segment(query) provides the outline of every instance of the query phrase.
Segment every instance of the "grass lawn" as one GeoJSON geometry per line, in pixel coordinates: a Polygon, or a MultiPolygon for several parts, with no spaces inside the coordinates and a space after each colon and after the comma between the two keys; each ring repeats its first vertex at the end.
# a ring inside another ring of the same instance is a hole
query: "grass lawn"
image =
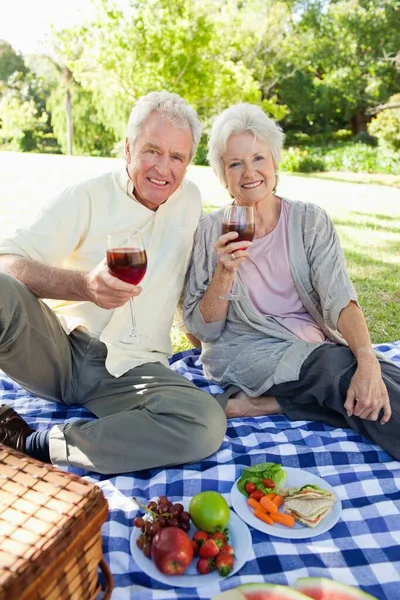
{"type": "MultiPolygon", "coordinates": [[[[350,275],[358,293],[359,301],[365,314],[373,343],[400,340],[400,196],[398,207],[385,208],[385,204],[377,196],[375,208],[370,202],[365,210],[360,210],[360,203],[352,203],[351,199],[328,200],[327,202],[321,203],[333,219],[344,250],[350,275]]],[[[174,351],[191,348],[186,339],[174,330],[173,335],[174,351]]],[[[209,212],[219,207],[205,203],[205,211],[209,212]]]]}

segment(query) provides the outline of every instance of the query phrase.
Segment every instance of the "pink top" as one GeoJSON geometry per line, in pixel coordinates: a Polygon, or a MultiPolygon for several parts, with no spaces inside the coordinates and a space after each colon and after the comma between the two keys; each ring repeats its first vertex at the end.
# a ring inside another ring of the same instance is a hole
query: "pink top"
{"type": "Polygon", "coordinates": [[[281,213],[277,225],[273,231],[264,237],[253,240],[253,245],[248,249],[249,257],[240,267],[240,274],[249,294],[251,300],[260,313],[273,317],[282,325],[302,340],[319,343],[326,340],[326,336],[304,307],[296,290],[290,268],[288,244],[288,218],[290,210],[290,204],[282,199],[281,213]]]}

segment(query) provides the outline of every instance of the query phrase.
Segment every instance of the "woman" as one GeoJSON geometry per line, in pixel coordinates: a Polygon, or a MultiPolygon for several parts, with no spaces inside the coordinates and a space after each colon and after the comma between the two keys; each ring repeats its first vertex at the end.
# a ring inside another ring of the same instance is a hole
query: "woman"
{"type": "Polygon", "coordinates": [[[255,214],[255,237],[253,242],[236,242],[237,232],[221,235],[222,209],[208,215],[199,223],[189,275],[183,316],[189,330],[203,342],[202,360],[206,377],[228,389],[219,399],[229,417],[286,413],[291,420],[305,419],[322,421],[335,426],[348,426],[372,439],[396,458],[400,460],[400,368],[382,359],[374,352],[365,320],[347,272],[341,247],[330,218],[319,206],[284,199],[275,194],[284,135],[279,126],[254,105],[240,104],[225,110],[214,122],[209,143],[209,162],[234,199],[232,204],[253,206],[255,214]],[[236,285],[247,297],[239,301],[223,299],[231,290],[236,272],[236,285]]]}

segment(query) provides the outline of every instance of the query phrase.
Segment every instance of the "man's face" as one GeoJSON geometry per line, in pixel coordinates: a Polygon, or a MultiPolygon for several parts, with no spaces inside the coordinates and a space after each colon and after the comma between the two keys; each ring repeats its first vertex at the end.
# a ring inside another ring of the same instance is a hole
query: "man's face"
{"type": "Polygon", "coordinates": [[[178,189],[181,184],[189,164],[193,141],[190,129],[181,129],[166,121],[155,111],[148,116],[143,125],[142,130],[135,142],[134,146],[131,150],[126,139],[126,153],[128,173],[134,185],[134,195],[139,202],[154,212],[162,204],[178,189]]]}

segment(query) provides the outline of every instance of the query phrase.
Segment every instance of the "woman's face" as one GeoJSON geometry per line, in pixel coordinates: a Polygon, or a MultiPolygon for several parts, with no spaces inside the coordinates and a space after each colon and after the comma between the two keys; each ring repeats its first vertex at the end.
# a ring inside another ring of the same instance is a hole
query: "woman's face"
{"type": "Polygon", "coordinates": [[[227,148],[222,158],[227,186],[229,191],[238,204],[251,205],[262,201],[271,199],[276,180],[274,163],[270,149],[265,143],[258,141],[252,133],[232,134],[228,141],[227,148]]]}

